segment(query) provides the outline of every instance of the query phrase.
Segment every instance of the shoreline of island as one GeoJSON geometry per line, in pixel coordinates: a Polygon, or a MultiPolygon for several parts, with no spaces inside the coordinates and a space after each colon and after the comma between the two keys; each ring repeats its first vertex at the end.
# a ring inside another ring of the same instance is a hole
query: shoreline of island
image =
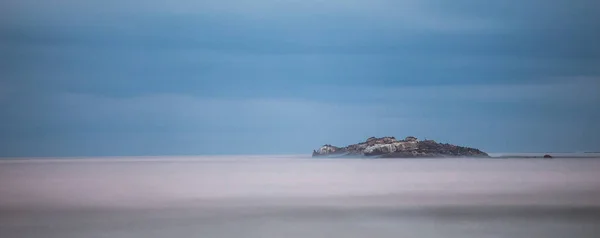
{"type": "Polygon", "coordinates": [[[318,149],[313,151],[312,158],[356,158],[379,159],[442,158],[465,158],[512,159],[541,159],[564,158],[600,158],[600,153],[548,153],[487,153],[476,148],[469,147],[437,142],[433,140],[420,140],[413,136],[409,136],[404,139],[399,140],[392,136],[384,137],[370,137],[365,141],[340,147],[329,144],[325,144],[318,149]]]}

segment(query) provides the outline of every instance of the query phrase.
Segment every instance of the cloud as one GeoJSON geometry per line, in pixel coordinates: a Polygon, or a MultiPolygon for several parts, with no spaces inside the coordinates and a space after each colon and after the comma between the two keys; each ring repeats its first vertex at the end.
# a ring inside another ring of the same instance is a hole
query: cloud
{"type": "MultiPolygon", "coordinates": [[[[325,52],[319,53],[279,54],[224,52],[193,48],[170,49],[102,47],[86,47],[69,45],[51,46],[22,46],[7,50],[8,63],[0,67],[4,76],[3,81],[24,92],[41,91],[57,93],[75,93],[114,97],[132,97],[151,94],[182,94],[208,98],[234,97],[238,98],[269,97],[278,98],[289,96],[309,99],[343,101],[357,101],[358,97],[352,97],[343,87],[366,88],[394,88],[412,86],[418,87],[423,86],[484,85],[500,85],[546,84],[558,77],[568,78],[582,76],[596,78],[600,75],[600,69],[596,66],[600,60],[526,57],[516,56],[497,56],[492,54],[471,56],[458,52],[461,48],[468,52],[469,46],[464,46],[449,54],[426,50],[428,45],[415,43],[413,51],[390,54],[338,54],[325,52]]],[[[472,88],[471,93],[482,92],[488,89],[472,88]]],[[[531,89],[536,93],[542,90],[531,89]]]]}
{"type": "MultiPolygon", "coordinates": [[[[267,151],[294,152],[306,151],[320,143],[354,143],[357,139],[375,135],[417,135],[470,144],[482,141],[476,134],[495,133],[507,138],[537,134],[553,137],[552,132],[575,139],[567,147],[599,140],[595,137],[598,99],[600,50],[594,40],[598,38],[598,4],[592,1],[545,1],[541,0],[489,2],[467,0],[385,1],[279,1],[273,0],[251,1],[86,1],[60,0],[54,1],[0,1],[0,103],[2,139],[21,153],[30,152],[29,146],[51,154],[104,153],[170,152],[185,151],[191,153],[224,150],[228,141],[245,142],[241,152],[267,151]]],[[[492,146],[503,139],[488,139],[486,143],[492,146]]],[[[537,146],[543,147],[551,139],[542,139],[537,146]]],[[[511,141],[506,148],[521,145],[511,141]]]]}
{"type": "Polygon", "coordinates": [[[203,99],[190,96],[164,94],[123,98],[116,98],[79,94],[55,94],[37,98],[31,101],[14,101],[15,107],[2,108],[3,119],[0,125],[2,155],[60,155],[161,154],[266,153],[298,153],[311,150],[313,146],[330,141],[354,140],[346,135],[358,133],[375,133],[371,130],[379,126],[366,127],[372,123],[378,123],[372,120],[385,111],[384,106],[357,104],[343,104],[290,99],[203,99]]]}
{"type": "Polygon", "coordinates": [[[71,26],[89,23],[95,21],[113,24],[127,25],[128,22],[114,22],[115,17],[119,19],[158,16],[200,15],[218,18],[245,20],[277,20],[281,22],[309,22],[313,19],[347,19],[357,18],[373,27],[396,28],[406,28],[439,31],[470,30],[484,29],[494,25],[483,18],[466,18],[458,14],[448,15],[441,11],[431,11],[437,1],[417,1],[413,0],[393,1],[382,0],[368,1],[350,0],[336,1],[308,0],[304,1],[262,0],[258,1],[240,0],[216,1],[161,1],[157,0],[145,1],[86,1],[58,0],[51,3],[28,0],[14,1],[3,1],[3,8],[11,10],[5,10],[5,20],[10,20],[14,23],[19,23],[14,19],[20,19],[20,23],[36,21],[40,24],[52,24],[52,22],[71,26]],[[41,22],[33,19],[34,15],[38,19],[46,19],[51,21],[41,22]],[[73,18],[80,19],[80,21],[64,21],[73,18]]]}
{"type": "Polygon", "coordinates": [[[371,87],[339,86],[335,92],[338,96],[330,97],[327,88],[315,89],[315,94],[324,94],[323,98],[288,95],[275,97],[269,95],[248,98],[220,97],[209,98],[183,94],[154,94],[126,97],[113,97],[89,94],[67,93],[52,93],[31,98],[26,97],[16,98],[11,107],[4,108],[5,122],[3,128],[10,131],[34,131],[41,128],[56,132],[79,131],[145,131],[194,131],[198,132],[245,131],[256,133],[267,131],[295,132],[323,127],[338,130],[357,128],[364,131],[382,129],[391,120],[417,121],[429,118],[440,120],[470,117],[483,119],[518,118],[540,119],[557,111],[566,113],[553,117],[558,120],[571,119],[585,115],[592,116],[600,113],[595,107],[600,101],[597,91],[600,81],[595,77],[552,81],[544,84],[420,86],[394,87],[371,87]],[[373,127],[366,128],[367,123],[373,127]]]}
{"type": "Polygon", "coordinates": [[[380,95],[385,98],[395,98],[399,100],[430,100],[443,101],[482,102],[503,102],[526,103],[549,104],[565,104],[569,105],[578,104],[595,104],[600,103],[600,95],[597,90],[600,89],[600,78],[596,77],[569,77],[565,78],[554,78],[546,79],[546,82],[513,84],[485,85],[455,85],[415,87],[415,86],[396,88],[376,89],[370,93],[380,95]]]}
{"type": "MultiPolygon", "coordinates": [[[[80,94],[54,94],[39,98],[34,101],[27,102],[29,108],[14,108],[12,112],[7,112],[8,117],[17,116],[33,118],[44,127],[58,131],[109,129],[118,130],[158,129],[193,131],[211,131],[249,129],[255,132],[273,130],[293,130],[314,128],[322,124],[343,125],[342,117],[354,115],[345,122],[350,122],[363,116],[354,114],[361,112],[371,115],[382,108],[378,106],[366,107],[362,105],[336,104],[332,103],[309,101],[298,99],[215,99],[197,98],[189,95],[161,94],[123,98],[117,98],[80,94]]],[[[29,122],[22,126],[31,126],[29,122]]],[[[26,105],[24,101],[19,105],[26,105]]]]}
{"type": "MultiPolygon", "coordinates": [[[[355,24],[361,21],[374,28],[404,29],[408,28],[442,32],[455,31],[484,31],[488,30],[501,31],[513,29],[555,29],[570,28],[574,26],[586,28],[594,27],[598,29],[596,12],[600,9],[600,4],[593,0],[559,1],[530,0],[522,1],[513,0],[488,3],[470,0],[443,1],[439,0],[402,0],[398,1],[382,0],[365,1],[361,0],[332,0],[328,1],[318,0],[263,0],[253,1],[249,0],[199,1],[182,0],[176,1],[150,0],[145,1],[135,0],[119,1],[115,0],[95,1],[57,0],[53,1],[17,0],[0,1],[2,12],[2,23],[23,24],[35,23],[39,25],[58,23],[70,26],[92,24],[111,24],[116,27],[126,27],[140,17],[172,17],[192,15],[243,21],[256,20],[264,22],[276,20],[281,23],[288,23],[299,21],[307,23],[317,19],[341,19],[346,20],[359,19],[350,23],[355,24]]],[[[322,24],[327,22],[318,21],[322,24]]]]}
{"type": "Polygon", "coordinates": [[[493,151],[515,151],[548,150],[554,147],[563,150],[592,148],[599,129],[594,123],[600,112],[597,108],[598,98],[594,93],[595,79],[582,79],[578,82],[572,79],[541,85],[521,85],[503,86],[481,85],[430,86],[383,88],[340,88],[349,96],[358,97],[360,101],[346,102],[285,97],[275,98],[205,98],[182,94],[157,94],[128,97],[111,97],[95,95],[66,93],[39,95],[34,98],[13,98],[11,106],[2,108],[3,119],[0,125],[3,155],[130,155],[242,153],[306,153],[323,143],[350,144],[371,136],[402,136],[411,135],[471,146],[493,151]],[[572,138],[572,142],[560,142],[554,138],[572,138]]]}

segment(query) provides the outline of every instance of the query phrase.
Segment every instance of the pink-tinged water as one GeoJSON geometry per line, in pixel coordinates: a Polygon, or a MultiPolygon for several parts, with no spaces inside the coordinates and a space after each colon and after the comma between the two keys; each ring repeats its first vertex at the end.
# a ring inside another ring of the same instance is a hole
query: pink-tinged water
{"type": "Polygon", "coordinates": [[[600,159],[395,159],[381,160],[359,159],[313,159],[303,156],[218,156],[214,157],[160,157],[0,160],[0,237],[368,237],[597,237],[600,231],[600,159]]]}

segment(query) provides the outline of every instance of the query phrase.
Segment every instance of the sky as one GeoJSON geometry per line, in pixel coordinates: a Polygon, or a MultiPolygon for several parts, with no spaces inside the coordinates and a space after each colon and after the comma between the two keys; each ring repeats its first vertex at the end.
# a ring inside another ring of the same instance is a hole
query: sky
{"type": "Polygon", "coordinates": [[[0,156],[100,156],[145,155],[258,154],[287,154],[308,153],[324,144],[345,145],[362,141],[371,136],[409,136],[474,147],[490,152],[567,152],[600,151],[600,2],[593,0],[517,0],[495,1],[461,0],[327,0],[206,0],[202,1],[126,0],[52,0],[2,0],[0,6],[0,156]]]}

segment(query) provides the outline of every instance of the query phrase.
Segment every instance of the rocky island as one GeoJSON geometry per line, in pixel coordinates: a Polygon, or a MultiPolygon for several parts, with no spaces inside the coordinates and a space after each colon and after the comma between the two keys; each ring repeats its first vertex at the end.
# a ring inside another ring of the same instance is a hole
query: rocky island
{"type": "Polygon", "coordinates": [[[339,147],[327,144],[318,149],[313,151],[312,157],[363,157],[386,158],[410,158],[455,157],[489,157],[488,154],[478,149],[453,145],[445,143],[439,143],[432,140],[427,140],[419,141],[416,137],[410,136],[402,140],[398,140],[394,137],[384,137],[380,138],[372,137],[368,138],[365,142],[349,145],[345,147],[339,147]]]}

